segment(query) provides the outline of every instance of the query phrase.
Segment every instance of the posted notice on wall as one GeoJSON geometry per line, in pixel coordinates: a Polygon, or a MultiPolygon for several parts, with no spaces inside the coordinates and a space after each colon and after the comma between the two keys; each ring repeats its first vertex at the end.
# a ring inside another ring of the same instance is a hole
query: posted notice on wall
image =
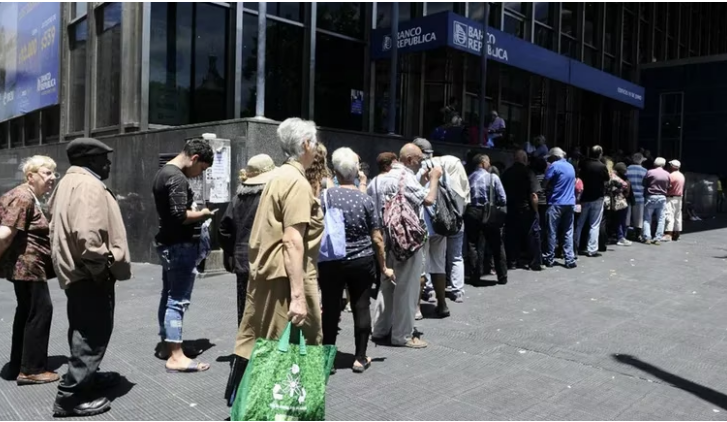
{"type": "MultiPolygon", "coordinates": [[[[207,200],[211,203],[225,203],[230,202],[231,154],[231,148],[228,141],[214,145],[214,164],[207,170],[206,177],[209,195],[207,200]]],[[[215,141],[224,141],[217,138],[215,141]]]]}

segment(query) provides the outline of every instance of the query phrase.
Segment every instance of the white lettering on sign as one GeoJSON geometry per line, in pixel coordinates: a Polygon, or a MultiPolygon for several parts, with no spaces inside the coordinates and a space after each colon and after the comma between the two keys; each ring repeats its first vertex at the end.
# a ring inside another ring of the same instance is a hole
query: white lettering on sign
{"type": "Polygon", "coordinates": [[[630,97],[639,101],[642,101],[642,95],[635,93],[620,87],[617,87],[617,92],[622,95],[624,95],[630,97]]]}
{"type": "MultiPolygon", "coordinates": [[[[421,27],[416,27],[400,31],[397,33],[397,44],[398,48],[404,48],[433,42],[437,40],[436,34],[433,32],[423,32],[421,27]]],[[[392,40],[390,36],[385,36],[382,47],[383,52],[391,49],[392,45],[392,40]]]]}
{"type": "Polygon", "coordinates": [[[37,78],[37,93],[46,90],[51,89],[56,87],[56,79],[52,77],[51,73],[47,73],[37,78]]]}
{"type": "MultiPolygon", "coordinates": [[[[480,53],[483,47],[484,35],[482,30],[462,22],[453,21],[453,40],[454,44],[464,47],[472,51],[480,53]]],[[[493,57],[505,62],[509,61],[507,49],[497,46],[497,40],[494,34],[487,33],[487,55],[493,57]]]]}

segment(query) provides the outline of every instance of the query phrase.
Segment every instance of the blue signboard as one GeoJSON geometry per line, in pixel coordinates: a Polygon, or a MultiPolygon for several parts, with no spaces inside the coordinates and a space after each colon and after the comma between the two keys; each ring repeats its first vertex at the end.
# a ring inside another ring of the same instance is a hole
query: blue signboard
{"type": "Polygon", "coordinates": [[[371,55],[373,59],[390,58],[393,42],[396,37],[399,53],[404,54],[444,47],[449,47],[479,56],[484,44],[487,49],[488,59],[513,66],[544,77],[573,85],[640,108],[644,108],[644,88],[608,74],[526,41],[490,27],[484,35],[482,24],[451,12],[443,12],[437,14],[400,23],[398,34],[393,38],[390,28],[373,30],[371,38],[371,55]]]}
{"type": "Polygon", "coordinates": [[[0,3],[0,99],[0,121],[16,117],[49,106],[57,104],[59,100],[60,24],[60,3],[42,3],[29,2],[25,3],[0,3]]]}

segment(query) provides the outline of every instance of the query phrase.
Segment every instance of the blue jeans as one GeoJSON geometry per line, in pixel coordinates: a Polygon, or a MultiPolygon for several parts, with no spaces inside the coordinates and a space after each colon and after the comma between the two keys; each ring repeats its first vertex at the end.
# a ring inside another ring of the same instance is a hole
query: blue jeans
{"type": "Polygon", "coordinates": [[[580,247],[580,237],[585,225],[589,226],[589,232],[587,250],[588,253],[593,254],[598,252],[600,227],[603,216],[604,204],[604,199],[602,198],[589,202],[584,202],[581,204],[582,208],[581,215],[578,221],[574,237],[576,247],[580,247]]]}
{"type": "Polygon", "coordinates": [[[648,241],[651,240],[651,225],[653,215],[657,218],[658,222],[654,240],[661,241],[664,231],[666,213],[665,215],[666,197],[663,195],[653,195],[646,198],[644,209],[643,236],[644,240],[648,241]]]}
{"type": "Polygon", "coordinates": [[[552,265],[555,257],[555,252],[558,237],[563,236],[563,248],[566,265],[575,264],[575,255],[573,249],[573,235],[574,205],[550,205],[547,210],[548,240],[545,252],[543,256],[545,265],[552,265]]]}
{"type": "Polygon", "coordinates": [[[159,333],[162,340],[168,343],[182,343],[183,316],[190,304],[191,296],[197,272],[195,263],[199,253],[197,243],[182,243],[171,245],[158,246],[157,251],[161,260],[163,285],[158,312],[159,333]]]}
{"type": "Polygon", "coordinates": [[[447,254],[446,258],[447,280],[448,287],[451,287],[452,292],[464,292],[465,279],[464,278],[465,272],[463,255],[464,229],[464,224],[461,231],[456,234],[448,237],[447,240],[447,254]]]}

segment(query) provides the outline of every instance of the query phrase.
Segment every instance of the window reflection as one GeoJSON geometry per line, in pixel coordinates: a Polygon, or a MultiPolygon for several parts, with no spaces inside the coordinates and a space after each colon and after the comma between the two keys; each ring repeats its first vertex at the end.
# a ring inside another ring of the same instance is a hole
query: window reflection
{"type": "Polygon", "coordinates": [[[562,24],[562,33],[567,34],[572,36],[576,36],[576,17],[577,3],[562,3],[562,10],[561,14],[562,24]]]}
{"type": "Polygon", "coordinates": [[[87,22],[85,19],[73,25],[70,31],[71,40],[70,45],[70,88],[69,95],[70,99],[69,118],[69,132],[83,131],[85,123],[85,112],[86,108],[85,99],[86,76],[87,32],[87,22]]]}
{"type": "Polygon", "coordinates": [[[301,115],[302,92],[303,56],[304,33],[303,28],[279,22],[268,20],[267,24],[266,45],[266,79],[265,116],[275,120],[283,120],[289,117],[301,115]]]}
{"type": "Polygon", "coordinates": [[[97,56],[96,115],[95,128],[101,128],[119,124],[120,117],[121,49],[121,25],[122,3],[106,3],[101,11],[101,17],[98,27],[99,31],[97,45],[97,56]]]}
{"type": "Polygon", "coordinates": [[[525,26],[523,20],[507,14],[505,14],[504,21],[504,32],[508,33],[515,36],[519,38],[525,38],[525,26]]]}
{"type": "Polygon", "coordinates": [[[194,83],[195,89],[192,97],[193,111],[192,122],[200,122],[226,119],[226,74],[227,18],[228,8],[202,3],[197,3],[195,16],[194,63],[194,83]]]}
{"type": "Polygon", "coordinates": [[[585,3],[585,11],[584,34],[584,41],[586,44],[595,45],[595,29],[598,11],[597,10],[597,5],[594,3],[585,3]]]}
{"type": "Polygon", "coordinates": [[[363,34],[363,3],[317,3],[317,25],[319,28],[342,34],[356,38],[362,38],[363,34]]]}
{"type": "Polygon", "coordinates": [[[240,117],[254,117],[256,113],[257,61],[257,42],[258,20],[257,16],[245,13],[243,16],[243,30],[242,61],[243,65],[241,85],[241,113],[240,117]]]}
{"type": "Polygon", "coordinates": [[[454,11],[454,2],[426,2],[427,11],[427,15],[431,15],[442,12],[447,11],[454,11]]]}
{"type": "Polygon", "coordinates": [[[300,22],[304,22],[304,9],[301,3],[297,3],[267,2],[267,14],[276,16],[290,20],[300,22]]]}
{"type": "Polygon", "coordinates": [[[536,21],[543,23],[549,26],[554,26],[554,21],[557,3],[547,2],[537,2],[533,4],[535,5],[534,14],[536,21]]]}
{"type": "Polygon", "coordinates": [[[316,57],[315,120],[318,125],[351,130],[362,130],[362,119],[366,104],[360,109],[358,105],[364,100],[360,96],[364,89],[364,44],[346,40],[325,34],[318,33],[317,38],[316,57]],[[352,108],[354,101],[357,107],[352,108]]]}

